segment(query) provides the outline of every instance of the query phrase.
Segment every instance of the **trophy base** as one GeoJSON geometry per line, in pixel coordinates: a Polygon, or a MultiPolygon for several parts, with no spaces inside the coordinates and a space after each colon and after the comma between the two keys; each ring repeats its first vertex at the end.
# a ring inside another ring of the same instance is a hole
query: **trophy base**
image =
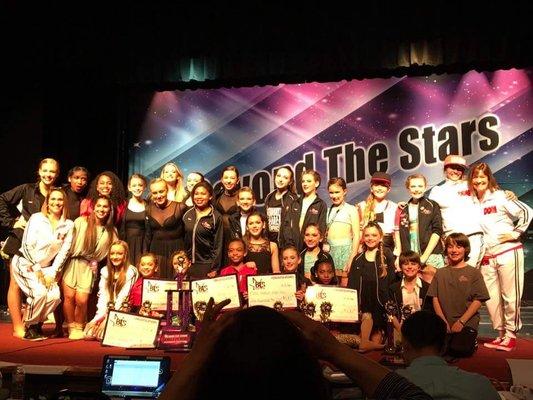
{"type": "Polygon", "coordinates": [[[157,348],[159,349],[167,351],[186,352],[190,351],[192,347],[194,340],[194,332],[184,331],[177,327],[169,326],[171,327],[163,327],[159,339],[157,348]]]}

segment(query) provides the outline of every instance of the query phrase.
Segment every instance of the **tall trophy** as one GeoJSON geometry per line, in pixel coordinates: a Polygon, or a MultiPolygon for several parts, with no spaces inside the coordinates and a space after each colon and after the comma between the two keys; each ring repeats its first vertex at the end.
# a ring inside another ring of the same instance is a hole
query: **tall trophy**
{"type": "Polygon", "coordinates": [[[397,348],[395,342],[394,336],[394,332],[393,317],[397,315],[398,309],[397,305],[394,301],[390,300],[385,303],[384,307],[387,316],[386,333],[386,337],[387,343],[384,349],[384,353],[388,355],[393,355],[397,353],[397,348]]]}
{"type": "MultiPolygon", "coordinates": [[[[185,273],[178,273],[176,277],[177,285],[177,290],[172,289],[167,291],[167,297],[166,322],[160,334],[158,348],[170,351],[190,351],[194,338],[194,333],[190,328],[191,311],[192,311],[190,282],[186,278],[185,273]],[[173,309],[173,299],[176,292],[178,293],[178,310],[175,316],[173,309]]],[[[181,256],[177,261],[182,263],[185,261],[181,256]]]]}

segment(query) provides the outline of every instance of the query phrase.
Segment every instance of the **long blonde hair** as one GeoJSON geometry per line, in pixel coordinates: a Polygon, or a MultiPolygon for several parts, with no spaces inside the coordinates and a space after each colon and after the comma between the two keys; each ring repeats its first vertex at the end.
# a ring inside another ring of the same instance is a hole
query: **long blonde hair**
{"type": "Polygon", "coordinates": [[[187,195],[183,182],[184,181],[182,172],[178,165],[173,162],[168,162],[161,168],[160,178],[163,178],[163,174],[164,170],[167,166],[172,166],[176,170],[177,178],[176,180],[175,195],[174,201],[179,202],[183,201],[187,195]]]}
{"type": "MultiPolygon", "coordinates": [[[[129,264],[129,249],[128,245],[125,241],[119,240],[115,240],[111,245],[109,249],[107,260],[107,267],[108,275],[107,286],[107,290],[109,294],[109,300],[115,302],[115,295],[120,292],[125,283],[126,279],[126,272],[128,268],[129,264]],[[121,264],[117,267],[113,265],[110,258],[111,248],[116,245],[121,246],[125,250],[124,259],[121,264]],[[114,277],[116,272],[120,273],[119,274],[117,279],[115,282],[114,277]]],[[[117,307],[121,307],[118,304],[117,307]]]]}

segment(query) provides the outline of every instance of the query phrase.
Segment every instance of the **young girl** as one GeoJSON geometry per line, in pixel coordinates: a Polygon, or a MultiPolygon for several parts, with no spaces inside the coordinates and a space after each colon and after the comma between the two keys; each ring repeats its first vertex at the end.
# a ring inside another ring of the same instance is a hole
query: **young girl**
{"type": "Polygon", "coordinates": [[[347,191],[346,181],[342,178],[333,178],[328,181],[328,190],[332,205],[328,210],[327,217],[327,224],[326,237],[329,248],[329,253],[333,259],[336,270],[336,274],[341,280],[341,285],[345,287],[347,284],[347,278],[352,261],[358,251],[360,236],[359,216],[356,207],[346,203],[345,198],[347,191]]]}
{"type": "Polygon", "coordinates": [[[89,172],[85,167],[79,166],[75,166],[68,171],[68,185],[65,186],[65,192],[67,196],[67,204],[69,219],[74,220],[80,216],[80,205],[86,194],[89,176],[89,172]]]}
{"type": "Polygon", "coordinates": [[[295,246],[288,246],[282,250],[281,254],[282,264],[282,273],[292,273],[296,274],[296,278],[297,290],[295,294],[298,301],[302,301],[304,299],[307,286],[311,285],[312,283],[309,279],[305,278],[302,267],[301,262],[301,258],[299,253],[295,246]]]}
{"type": "Polygon", "coordinates": [[[524,251],[520,238],[526,231],[533,217],[533,210],[523,202],[516,200],[507,200],[504,192],[500,190],[489,166],[483,162],[476,165],[471,169],[469,179],[469,187],[474,195],[474,200],[477,205],[486,248],[485,256],[481,264],[481,271],[491,298],[486,303],[493,326],[498,332],[498,338],[484,346],[506,351],[512,350],[516,344],[516,334],[521,327],[520,310],[520,304],[524,282],[524,251]]]}
{"type": "Polygon", "coordinates": [[[322,238],[323,240],[322,234],[318,225],[314,223],[310,223],[307,227],[304,232],[304,240],[305,248],[300,254],[301,258],[303,261],[303,267],[304,275],[307,279],[311,279],[311,269],[314,265],[319,256],[325,256],[326,253],[322,251],[321,246],[322,238]]]}
{"type": "Polygon", "coordinates": [[[348,283],[348,287],[358,291],[360,305],[359,309],[361,314],[361,343],[359,349],[362,352],[384,348],[381,343],[383,338],[382,331],[386,326],[384,305],[389,298],[389,287],[393,279],[394,259],[392,252],[383,245],[383,232],[377,222],[371,222],[363,229],[363,252],[354,259],[351,266],[348,283]]]}
{"type": "Polygon", "coordinates": [[[325,232],[327,208],[326,204],[317,196],[316,191],[320,184],[320,176],[315,170],[307,170],[302,175],[301,184],[303,195],[293,202],[287,212],[283,225],[282,238],[283,236],[282,246],[293,245],[297,247],[300,251],[305,248],[302,238],[308,225],[312,223],[317,224],[321,232],[325,232]]]}
{"type": "Polygon", "coordinates": [[[23,237],[21,249],[22,255],[14,255],[12,262],[12,275],[26,296],[27,305],[24,317],[24,323],[26,328],[23,338],[29,340],[43,340],[41,326],[49,313],[53,311],[60,304],[60,296],[58,284],[61,268],[65,260],[72,241],[73,222],[67,218],[66,195],[62,189],[52,189],[47,195],[44,205],[45,211],[33,214],[29,219],[23,237]]]}
{"type": "Polygon", "coordinates": [[[228,251],[229,265],[221,269],[220,276],[233,275],[237,275],[239,291],[243,299],[247,301],[247,276],[256,275],[258,272],[256,268],[252,268],[249,263],[245,263],[244,259],[246,255],[246,243],[241,239],[237,238],[231,240],[228,247],[228,251]]]}
{"type": "MultiPolygon", "coordinates": [[[[38,183],[28,183],[20,185],[0,195],[0,225],[8,229],[8,235],[2,248],[2,256],[6,258],[11,258],[19,252],[26,224],[32,214],[41,212],[45,199],[56,180],[59,175],[59,164],[56,160],[49,158],[41,160],[37,171],[38,183]],[[18,208],[19,203],[23,204],[20,210],[18,208]]],[[[21,304],[21,293],[16,281],[11,274],[7,298],[7,301],[13,325],[13,335],[22,338],[25,333],[25,327],[22,321],[21,304]]]]}
{"type": "MultiPolygon", "coordinates": [[[[223,240],[224,240],[222,249],[227,249],[229,242],[232,238],[230,226],[230,216],[238,212],[237,199],[238,201],[239,177],[239,170],[234,166],[226,166],[223,170],[221,176],[221,181],[222,185],[221,189],[216,192],[214,199],[214,207],[222,215],[223,231],[223,240]]],[[[227,255],[223,251],[223,263],[227,262],[227,255]]]]}
{"type": "Polygon", "coordinates": [[[104,171],[95,177],[90,185],[87,198],[82,201],[80,205],[80,215],[86,217],[90,215],[93,210],[95,203],[100,196],[104,196],[109,198],[113,207],[114,213],[114,218],[113,222],[115,226],[119,226],[125,213],[127,204],[124,186],[120,179],[111,171],[104,171]]]}
{"type": "Polygon", "coordinates": [[[266,237],[266,217],[262,214],[256,211],[248,216],[246,223],[246,233],[244,237],[244,241],[248,249],[246,260],[255,262],[257,268],[258,274],[279,273],[280,271],[279,266],[278,247],[276,243],[269,241],[266,237]]]}
{"type": "Polygon", "coordinates": [[[131,194],[120,231],[120,237],[128,244],[130,261],[136,266],[145,247],[144,243],[146,231],[145,227],[146,215],[146,202],[143,197],[147,184],[146,178],[139,174],[132,174],[128,182],[128,190],[131,194]]]}
{"type": "Polygon", "coordinates": [[[297,198],[293,170],[288,166],[283,166],[277,170],[274,178],[275,190],[268,194],[265,200],[265,209],[268,220],[268,239],[275,242],[279,245],[281,242],[281,232],[286,214],[292,203],[297,198]]]}
{"type": "Polygon", "coordinates": [[[92,291],[98,272],[98,263],[106,257],[110,247],[117,237],[117,233],[113,223],[113,209],[110,199],[106,197],[99,197],[95,202],[93,211],[87,216],[80,216],[74,223],[74,236],[69,259],[65,266],[63,278],[64,312],[69,331],[69,339],[75,340],[84,338],[83,329],[85,325],[87,316],[87,304],[89,295],[92,291]]]}
{"type": "Polygon", "coordinates": [[[442,219],[439,205],[434,201],[428,199],[424,196],[426,189],[426,180],[424,176],[419,174],[414,174],[407,178],[405,185],[409,192],[411,197],[404,208],[398,208],[397,219],[397,228],[399,232],[402,252],[409,250],[417,252],[420,256],[422,265],[431,268],[424,268],[423,274],[423,278],[430,283],[435,270],[444,266],[443,248],[441,242],[441,237],[443,233],[442,226],[442,219]]]}
{"type": "Polygon", "coordinates": [[[207,277],[215,277],[221,265],[223,242],[223,235],[222,218],[219,212],[215,210],[211,203],[213,195],[213,188],[207,181],[203,181],[194,186],[192,193],[194,208],[187,210],[183,217],[185,228],[185,246],[192,264],[189,270],[189,275],[191,279],[203,279],[207,277]]]}
{"type": "Polygon", "coordinates": [[[156,278],[158,270],[157,259],[156,255],[152,253],[143,253],[140,257],[137,267],[139,273],[137,281],[133,285],[130,291],[129,300],[131,312],[138,313],[141,308],[142,296],[142,291],[143,283],[144,279],[156,278]]]}
{"type": "Polygon", "coordinates": [[[193,203],[191,195],[193,187],[198,183],[203,181],[205,180],[204,175],[199,172],[195,171],[188,174],[186,181],[186,191],[187,193],[185,201],[185,205],[190,208],[191,207],[193,207],[193,203]]]}
{"type": "Polygon", "coordinates": [[[383,244],[392,251],[396,257],[401,253],[399,233],[395,230],[395,222],[398,205],[386,198],[391,189],[391,178],[389,174],[382,172],[375,172],[372,176],[370,183],[370,192],[366,200],[357,204],[360,218],[360,232],[369,222],[376,221],[379,225],[384,233],[383,244]]]}
{"type": "Polygon", "coordinates": [[[183,174],[180,169],[176,164],[172,162],[167,162],[163,167],[160,174],[160,178],[164,180],[167,184],[168,189],[167,196],[169,201],[183,202],[186,197],[186,192],[183,183],[183,174]]]}
{"type": "Polygon", "coordinates": [[[314,265],[311,269],[311,280],[313,284],[324,285],[331,285],[336,286],[338,285],[338,281],[333,261],[330,257],[321,257],[317,259],[314,265]]]}
{"type": "Polygon", "coordinates": [[[105,327],[105,322],[111,303],[115,306],[111,309],[120,310],[124,303],[128,303],[128,298],[131,290],[138,277],[137,269],[129,263],[128,246],[126,242],[118,240],[111,245],[107,259],[107,265],[101,269],[98,295],[97,309],[96,314],[92,320],[87,323],[84,331],[85,339],[93,339],[102,340],[105,327]]]}

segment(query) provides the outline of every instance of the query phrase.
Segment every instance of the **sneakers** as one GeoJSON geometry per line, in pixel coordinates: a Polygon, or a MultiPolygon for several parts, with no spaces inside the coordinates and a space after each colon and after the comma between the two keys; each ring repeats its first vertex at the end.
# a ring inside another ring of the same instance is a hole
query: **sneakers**
{"type": "Polygon", "coordinates": [[[496,349],[500,344],[503,341],[504,337],[499,337],[493,340],[494,341],[484,343],[484,347],[496,349]]]}
{"type": "Polygon", "coordinates": [[[503,337],[494,339],[493,341],[485,343],[484,344],[485,347],[503,351],[508,351],[508,352],[512,350],[516,347],[516,340],[517,339],[505,336],[503,337]]]}
{"type": "Polygon", "coordinates": [[[500,343],[496,348],[497,350],[506,351],[508,352],[513,350],[516,346],[516,339],[514,338],[508,337],[504,337],[502,341],[500,343]]]}
{"type": "Polygon", "coordinates": [[[41,341],[46,339],[46,337],[39,333],[39,331],[37,327],[37,325],[30,325],[32,326],[28,327],[25,333],[23,338],[24,340],[35,341],[41,341]]]}

